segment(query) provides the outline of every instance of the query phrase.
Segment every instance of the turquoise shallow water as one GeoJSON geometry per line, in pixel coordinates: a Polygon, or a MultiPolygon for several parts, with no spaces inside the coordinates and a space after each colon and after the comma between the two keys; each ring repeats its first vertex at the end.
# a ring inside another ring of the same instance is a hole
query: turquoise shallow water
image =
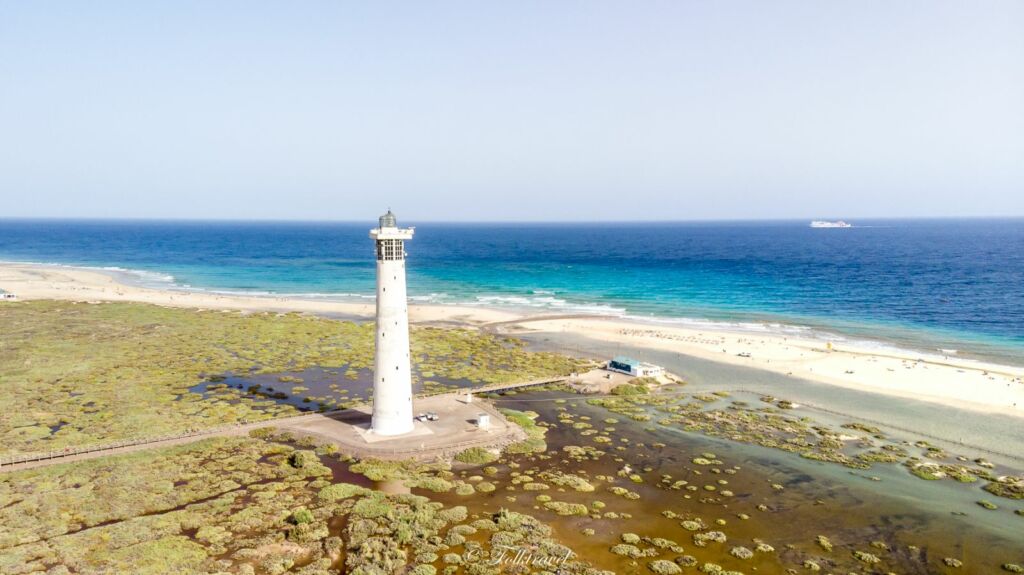
{"type": "MultiPolygon", "coordinates": [[[[569,313],[598,313],[679,322],[737,322],[751,329],[822,330],[854,338],[1024,362],[1024,219],[890,220],[856,222],[850,229],[812,229],[804,222],[634,223],[568,224],[421,224],[408,247],[410,297],[419,302],[518,307],[569,313]]],[[[376,223],[282,223],[0,220],[0,259],[128,269],[138,282],[192,289],[346,299],[373,298],[374,286],[373,248],[366,231],[376,223]]]]}

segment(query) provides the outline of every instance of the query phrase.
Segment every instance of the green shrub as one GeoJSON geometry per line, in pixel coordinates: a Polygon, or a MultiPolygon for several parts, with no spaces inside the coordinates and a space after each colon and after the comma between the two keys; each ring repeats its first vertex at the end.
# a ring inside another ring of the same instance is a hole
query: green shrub
{"type": "Polygon", "coordinates": [[[615,387],[611,390],[611,395],[622,396],[642,395],[649,393],[647,387],[642,385],[622,384],[615,387]]]}
{"type": "Polygon", "coordinates": [[[313,513],[307,509],[301,508],[294,511],[289,518],[289,522],[296,525],[301,525],[311,523],[314,519],[313,513]]]}
{"type": "Polygon", "coordinates": [[[493,462],[498,459],[498,455],[488,450],[481,447],[472,447],[461,452],[455,456],[455,460],[469,464],[481,465],[493,462]]]}
{"type": "Polygon", "coordinates": [[[406,481],[410,487],[416,487],[438,493],[448,492],[454,488],[455,484],[443,478],[431,476],[422,476],[406,481]]]}
{"type": "Polygon", "coordinates": [[[263,427],[255,429],[249,431],[248,434],[251,438],[265,439],[275,434],[276,430],[272,427],[263,427]]]}
{"type": "Polygon", "coordinates": [[[346,499],[356,495],[368,494],[369,490],[361,486],[345,483],[338,483],[321,489],[318,496],[323,501],[334,501],[342,499],[346,499]]]}
{"type": "Polygon", "coordinates": [[[315,452],[302,450],[303,451],[296,451],[289,455],[288,462],[293,468],[303,468],[312,463],[318,461],[318,458],[315,452]]]}
{"type": "Polygon", "coordinates": [[[648,569],[658,575],[675,575],[681,573],[682,569],[675,563],[667,560],[656,560],[648,563],[648,569]]]}
{"type": "Polygon", "coordinates": [[[638,558],[643,555],[642,551],[634,545],[626,544],[618,544],[611,547],[610,550],[614,554],[632,558],[638,558]]]}
{"type": "Polygon", "coordinates": [[[588,508],[584,504],[555,501],[551,501],[544,503],[544,507],[555,512],[559,515],[563,515],[567,516],[572,515],[581,516],[585,516],[589,514],[588,508]]]}
{"type": "Polygon", "coordinates": [[[371,519],[387,515],[394,507],[382,494],[381,496],[369,497],[361,499],[354,506],[352,512],[355,516],[371,519]]]}

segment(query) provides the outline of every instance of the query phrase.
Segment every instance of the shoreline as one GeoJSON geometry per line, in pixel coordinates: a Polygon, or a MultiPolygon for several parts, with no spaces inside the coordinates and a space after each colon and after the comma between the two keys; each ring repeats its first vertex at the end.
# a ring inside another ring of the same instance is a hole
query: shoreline
{"type": "MultiPolygon", "coordinates": [[[[476,300],[459,300],[444,292],[409,296],[409,309],[434,308],[452,310],[487,310],[514,319],[526,317],[565,316],[601,319],[702,332],[776,336],[818,341],[823,345],[830,342],[873,352],[879,356],[889,352],[902,356],[912,355],[933,360],[953,358],[959,361],[1024,368],[1024,346],[1018,350],[1015,343],[985,338],[979,334],[964,335],[945,330],[843,319],[830,322],[822,318],[750,310],[734,316],[716,316],[717,312],[709,310],[706,315],[682,315],[643,313],[608,304],[567,301],[549,291],[538,290],[532,293],[540,298],[535,302],[525,295],[478,294],[476,300]]],[[[113,278],[125,287],[187,295],[205,296],[214,300],[233,299],[263,302],[262,309],[272,309],[265,302],[289,302],[286,307],[292,307],[292,302],[314,302],[318,304],[334,304],[348,312],[315,312],[353,320],[373,317],[374,295],[344,292],[276,292],[257,289],[201,287],[179,282],[177,277],[163,271],[125,268],[118,265],[71,264],[59,262],[0,260],[0,268],[16,267],[93,272],[113,278]],[[372,308],[367,314],[363,306],[372,308]]],[[[467,313],[462,314],[471,325],[488,321],[491,315],[467,313]]]]}
{"type": "MultiPolygon", "coordinates": [[[[472,305],[413,304],[408,305],[412,323],[454,324],[489,329],[510,335],[556,333],[571,338],[598,340],[610,344],[681,354],[719,363],[752,368],[842,388],[855,389],[883,397],[913,399],[962,409],[1024,417],[1024,367],[847,341],[830,342],[797,334],[725,328],[718,325],[694,326],[636,319],[574,314],[554,314],[530,315],[530,311],[472,305]]],[[[15,294],[19,300],[51,299],[81,301],[137,302],[196,309],[228,309],[252,312],[299,312],[370,321],[376,310],[372,300],[361,303],[279,296],[229,294],[145,287],[124,281],[123,272],[52,264],[1,263],[0,268],[0,288],[15,294]]]]}
{"type": "Polygon", "coordinates": [[[836,426],[853,422],[864,423],[878,427],[887,437],[913,441],[924,439],[953,453],[975,457],[983,455],[1012,469],[1021,469],[1024,456],[1018,447],[1024,443],[1024,430],[1018,417],[986,411],[879,394],[868,390],[826,384],[803,378],[791,377],[757,368],[701,359],[674,351],[660,351],[547,332],[520,335],[536,350],[573,354],[580,348],[590,357],[600,357],[620,352],[640,356],[659,364],[688,382],[681,392],[693,395],[725,391],[734,398],[755,405],[761,396],[772,395],[799,405],[788,414],[809,416],[819,423],[836,426]]]}

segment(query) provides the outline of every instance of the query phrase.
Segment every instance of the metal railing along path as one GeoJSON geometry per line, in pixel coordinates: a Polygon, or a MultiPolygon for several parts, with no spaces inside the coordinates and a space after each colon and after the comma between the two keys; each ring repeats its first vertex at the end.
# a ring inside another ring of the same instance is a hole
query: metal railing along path
{"type": "MultiPolygon", "coordinates": [[[[59,459],[63,459],[86,454],[160,443],[188,438],[211,436],[248,427],[252,429],[269,426],[291,420],[299,420],[341,413],[370,405],[369,401],[352,403],[345,408],[319,412],[282,415],[254,421],[245,420],[213,427],[187,430],[183,432],[121,440],[114,442],[66,448],[48,451],[0,456],[0,469],[20,464],[59,459]]],[[[508,383],[489,384],[477,387],[418,394],[417,398],[433,397],[448,394],[459,395],[484,393],[544,385],[566,380],[564,376],[560,377],[508,383]]]]}
{"type": "Polygon", "coordinates": [[[260,427],[267,426],[291,419],[299,419],[321,414],[310,414],[278,416],[256,421],[242,420],[234,423],[199,429],[192,429],[182,432],[121,440],[113,442],[52,450],[41,452],[0,456],[0,468],[25,463],[64,458],[104,451],[109,451],[131,447],[165,442],[194,437],[210,436],[230,431],[236,431],[247,427],[255,429],[260,427]]]}

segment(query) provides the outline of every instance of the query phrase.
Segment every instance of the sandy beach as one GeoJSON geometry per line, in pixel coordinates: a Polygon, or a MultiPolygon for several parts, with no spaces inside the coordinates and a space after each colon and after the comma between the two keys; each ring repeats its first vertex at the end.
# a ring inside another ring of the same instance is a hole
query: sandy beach
{"type": "MultiPolygon", "coordinates": [[[[603,316],[574,316],[534,315],[513,310],[466,306],[410,305],[410,319],[417,323],[448,323],[497,327],[502,330],[561,333],[637,347],[673,352],[718,362],[761,369],[806,380],[879,394],[942,404],[965,409],[1024,417],[1024,368],[980,362],[952,356],[926,355],[912,350],[872,347],[771,333],[759,333],[715,327],[668,326],[603,316]]],[[[129,301],[188,308],[312,313],[370,319],[374,313],[374,304],[266,296],[252,296],[151,288],[127,284],[114,272],[61,266],[5,263],[0,264],[0,289],[16,295],[19,300],[48,299],[83,301],[129,301]]]]}
{"type": "MultiPolygon", "coordinates": [[[[203,309],[227,309],[245,311],[299,312],[336,315],[370,319],[374,316],[375,306],[371,299],[366,304],[325,300],[229,294],[195,291],[156,289],[132,285],[119,278],[118,272],[53,265],[0,263],[0,289],[16,295],[20,300],[49,299],[84,301],[109,301],[138,302],[177,307],[203,309]]],[[[451,322],[473,324],[513,320],[518,317],[516,313],[478,307],[409,305],[410,320],[414,322],[451,322]]]]}

